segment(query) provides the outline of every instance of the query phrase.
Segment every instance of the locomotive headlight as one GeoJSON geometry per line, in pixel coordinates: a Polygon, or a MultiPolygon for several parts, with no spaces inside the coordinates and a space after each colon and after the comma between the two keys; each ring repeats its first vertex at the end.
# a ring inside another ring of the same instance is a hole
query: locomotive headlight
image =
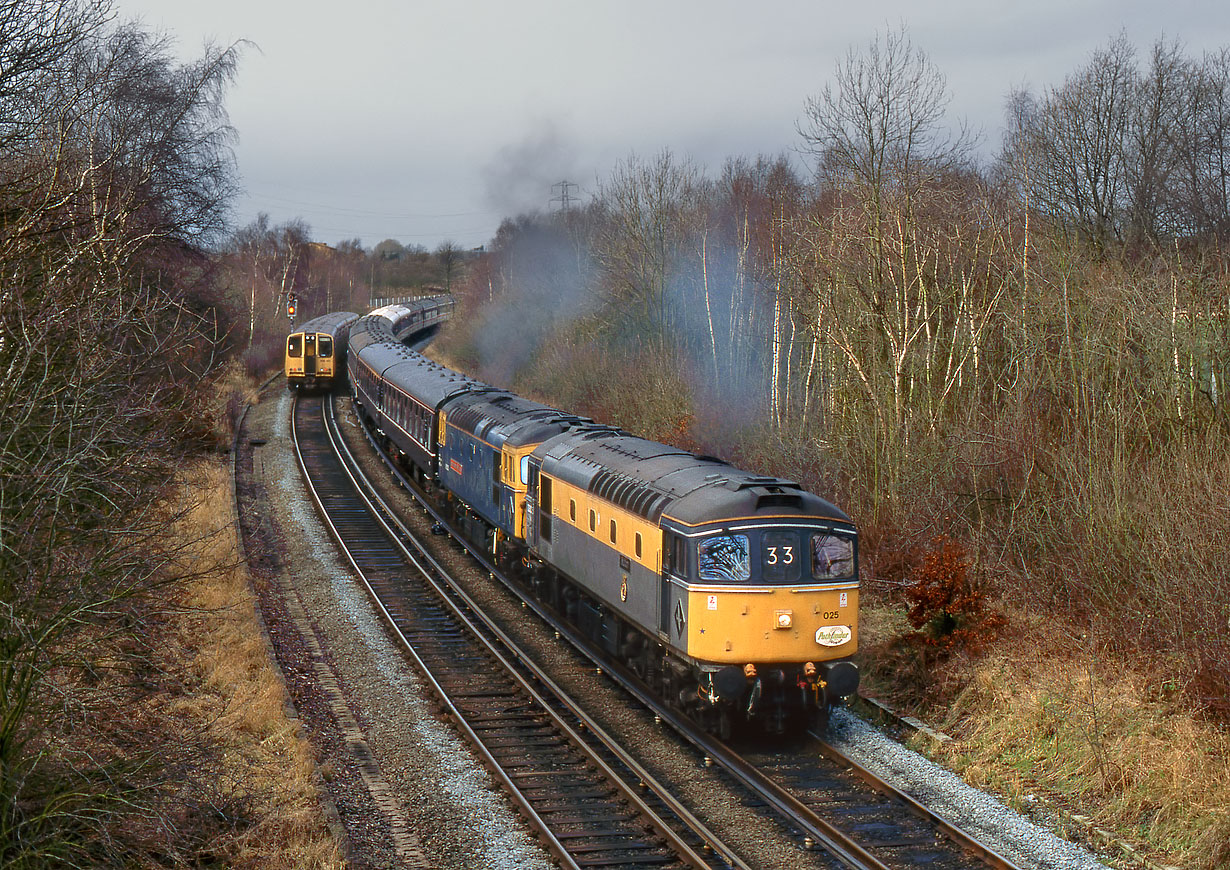
{"type": "Polygon", "coordinates": [[[787,629],[791,628],[793,623],[792,616],[792,611],[788,610],[779,610],[775,612],[775,629],[787,629]]]}

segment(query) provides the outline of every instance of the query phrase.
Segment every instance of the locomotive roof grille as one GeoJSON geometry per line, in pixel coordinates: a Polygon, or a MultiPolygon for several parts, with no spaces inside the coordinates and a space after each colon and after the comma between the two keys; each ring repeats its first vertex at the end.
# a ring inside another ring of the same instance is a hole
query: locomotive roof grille
{"type": "Polygon", "coordinates": [[[452,412],[449,416],[449,422],[459,427],[475,432],[484,421],[490,422],[481,408],[474,405],[470,405],[452,412]]]}
{"type": "Polygon", "coordinates": [[[648,485],[620,473],[604,470],[595,475],[589,486],[590,492],[627,510],[653,522],[658,520],[668,500],[667,496],[648,485]]]}

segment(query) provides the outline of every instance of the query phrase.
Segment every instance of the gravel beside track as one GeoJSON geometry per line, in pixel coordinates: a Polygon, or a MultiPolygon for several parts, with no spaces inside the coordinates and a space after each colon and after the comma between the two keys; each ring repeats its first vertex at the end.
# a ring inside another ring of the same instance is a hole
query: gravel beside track
{"type": "Polygon", "coordinates": [[[356,868],[429,867],[445,870],[480,867],[546,870],[552,863],[470,751],[438,717],[417,674],[389,640],[368,599],[339,558],[305,491],[290,440],[289,417],[292,398],[278,382],[247,415],[243,444],[258,440],[246,485],[259,497],[243,520],[257,534],[248,536],[248,552],[265,622],[293,702],[310,735],[330,798],[344,827],[349,865],[356,868]]]}
{"type": "Polygon", "coordinates": [[[1054,835],[1007,807],[995,798],[966,784],[960,777],[896,742],[848,711],[838,710],[832,715],[828,737],[831,742],[848,756],[979,838],[986,845],[1025,868],[1041,870],[1103,870],[1107,866],[1086,850],[1054,835]]]}

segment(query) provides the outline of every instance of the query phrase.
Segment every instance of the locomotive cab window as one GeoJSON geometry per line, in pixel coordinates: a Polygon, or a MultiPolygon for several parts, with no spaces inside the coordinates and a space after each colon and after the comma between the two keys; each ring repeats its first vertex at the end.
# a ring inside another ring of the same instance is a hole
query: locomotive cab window
{"type": "Polygon", "coordinates": [[[854,545],[853,539],[827,533],[822,533],[811,536],[811,557],[813,577],[818,580],[845,579],[853,578],[855,566],[854,545]]]}
{"type": "Polygon", "coordinates": [[[703,581],[724,582],[746,582],[751,577],[749,538],[744,534],[724,534],[707,537],[699,543],[697,554],[699,579],[703,581]]]}
{"type": "Polygon", "coordinates": [[[300,358],[303,354],[303,335],[296,334],[289,337],[287,351],[288,355],[293,358],[300,358]]]}

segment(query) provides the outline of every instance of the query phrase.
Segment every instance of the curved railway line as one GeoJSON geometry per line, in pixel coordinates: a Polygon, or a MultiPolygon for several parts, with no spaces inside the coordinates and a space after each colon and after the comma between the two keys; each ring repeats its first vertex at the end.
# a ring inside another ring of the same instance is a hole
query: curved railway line
{"type": "Polygon", "coordinates": [[[746,868],[725,845],[613,741],[492,623],[466,594],[449,583],[446,570],[417,543],[364,479],[334,431],[331,403],[315,397],[296,400],[292,436],[309,489],[333,533],[391,630],[427,679],[444,712],[475,749],[551,853],[566,867],[641,866],[746,868]]]}
{"type": "MultiPolygon", "coordinates": [[[[392,631],[429,680],[444,713],[475,748],[530,825],[563,866],[659,866],[742,867],[746,864],[657,780],[531,662],[475,600],[449,581],[447,572],[410,533],[365,478],[336,430],[331,400],[305,396],[295,403],[293,432],[300,465],[316,503],[392,631]]],[[[811,734],[807,746],[772,752],[753,746],[743,754],[700,731],[649,694],[633,676],[612,663],[526,595],[522,604],[575,644],[599,669],[676,731],[703,766],[715,766],[744,803],[763,808],[819,865],[864,868],[1013,868],[1017,866],[811,734]]],[[[404,477],[397,481],[489,574],[519,594],[516,586],[477,546],[467,541],[404,477]]]]}

